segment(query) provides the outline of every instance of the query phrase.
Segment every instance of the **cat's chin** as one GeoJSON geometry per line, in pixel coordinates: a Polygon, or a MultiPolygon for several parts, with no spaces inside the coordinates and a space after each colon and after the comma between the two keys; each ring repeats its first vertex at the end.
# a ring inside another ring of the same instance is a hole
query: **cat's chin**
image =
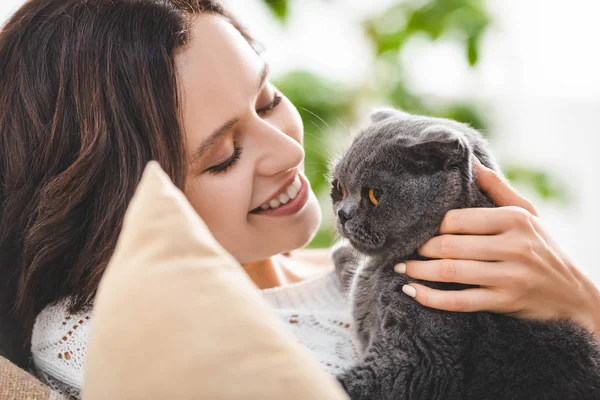
{"type": "Polygon", "coordinates": [[[384,249],[380,246],[375,246],[363,243],[355,240],[347,235],[343,236],[349,241],[353,248],[359,252],[368,256],[376,256],[382,253],[384,249]]]}

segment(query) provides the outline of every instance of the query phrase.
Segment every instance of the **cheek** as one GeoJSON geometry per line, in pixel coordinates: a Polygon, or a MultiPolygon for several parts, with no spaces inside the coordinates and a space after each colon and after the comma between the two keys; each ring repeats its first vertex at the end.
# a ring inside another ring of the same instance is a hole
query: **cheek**
{"type": "Polygon", "coordinates": [[[188,200],[196,211],[205,222],[213,234],[217,237],[229,233],[222,230],[239,230],[245,221],[245,216],[248,212],[245,199],[248,197],[249,188],[244,184],[239,182],[247,182],[247,179],[235,179],[233,175],[225,174],[202,178],[190,178],[187,183],[185,193],[188,200]]]}

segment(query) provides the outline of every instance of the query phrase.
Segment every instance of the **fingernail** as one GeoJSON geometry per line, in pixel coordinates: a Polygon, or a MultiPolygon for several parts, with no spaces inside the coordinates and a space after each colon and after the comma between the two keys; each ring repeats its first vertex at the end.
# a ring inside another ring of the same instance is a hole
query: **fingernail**
{"type": "Polygon", "coordinates": [[[474,155],[472,155],[472,160],[475,165],[477,165],[482,166],[482,165],[479,159],[474,155]]]}
{"type": "Polygon", "coordinates": [[[394,266],[394,271],[397,273],[401,274],[405,274],[406,272],[406,264],[404,263],[400,263],[394,266]]]}
{"type": "Polygon", "coordinates": [[[416,297],[416,289],[413,287],[408,285],[404,285],[402,288],[402,291],[407,295],[413,298],[416,297]]]}

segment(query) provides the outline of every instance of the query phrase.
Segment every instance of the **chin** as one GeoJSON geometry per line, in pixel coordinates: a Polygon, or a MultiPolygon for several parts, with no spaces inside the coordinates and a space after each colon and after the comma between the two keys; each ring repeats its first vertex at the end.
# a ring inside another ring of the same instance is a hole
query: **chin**
{"type": "Polygon", "coordinates": [[[309,198],[304,208],[288,226],[284,227],[285,231],[279,236],[282,240],[282,245],[280,249],[277,253],[284,253],[299,249],[307,245],[315,236],[320,226],[322,217],[320,206],[315,196],[311,191],[309,198]]]}
{"type": "Polygon", "coordinates": [[[370,256],[376,256],[381,253],[382,249],[379,247],[370,247],[370,246],[363,243],[358,242],[352,239],[347,237],[347,238],[354,249],[355,249],[361,253],[370,256]]]}
{"type": "Polygon", "coordinates": [[[321,223],[322,217],[320,206],[316,197],[311,191],[310,196],[304,210],[302,212],[302,220],[298,225],[294,237],[294,243],[288,251],[294,250],[302,247],[308,244],[314,237],[318,231],[321,223]]]}
{"type": "Polygon", "coordinates": [[[341,228],[341,232],[339,229],[339,223],[338,225],[338,231],[342,233],[342,236],[349,241],[353,248],[363,254],[370,256],[376,256],[380,254],[385,250],[385,246],[368,243],[362,240],[357,239],[343,228],[341,228]]]}
{"type": "Polygon", "coordinates": [[[254,237],[248,241],[248,244],[242,248],[236,247],[236,252],[231,254],[241,263],[249,263],[264,260],[275,255],[290,252],[303,247],[309,243],[315,236],[319,228],[321,221],[321,212],[319,204],[312,192],[306,205],[298,216],[283,226],[272,227],[266,232],[264,237],[254,237]]]}

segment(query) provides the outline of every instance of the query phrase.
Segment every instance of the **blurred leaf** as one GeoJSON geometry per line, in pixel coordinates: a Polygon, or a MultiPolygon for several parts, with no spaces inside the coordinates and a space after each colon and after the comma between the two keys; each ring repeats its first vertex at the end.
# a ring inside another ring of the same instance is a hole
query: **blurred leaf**
{"type": "Polygon", "coordinates": [[[467,53],[468,61],[470,66],[474,66],[478,62],[479,58],[479,37],[477,36],[473,36],[468,38],[467,45],[467,53]]]}
{"type": "Polygon", "coordinates": [[[446,29],[447,23],[447,16],[453,7],[456,2],[452,1],[431,1],[419,8],[412,10],[408,15],[407,31],[412,33],[417,32],[422,32],[427,34],[433,40],[438,39],[446,29]]]}
{"type": "Polygon", "coordinates": [[[407,41],[412,37],[418,34],[424,34],[432,40],[436,40],[447,34],[457,36],[464,42],[468,63],[473,66],[479,61],[479,49],[482,36],[490,22],[490,18],[482,0],[431,0],[429,1],[407,3],[403,2],[392,6],[376,17],[365,21],[363,25],[366,36],[373,42],[377,57],[388,51],[399,52],[407,41]]]}
{"type": "Polygon", "coordinates": [[[305,143],[304,145],[306,157],[305,164],[305,172],[311,184],[312,189],[315,193],[319,193],[326,189],[329,185],[327,178],[328,170],[329,157],[323,154],[321,148],[315,142],[315,136],[314,132],[307,132],[305,129],[305,143]]]}
{"type": "Polygon", "coordinates": [[[566,186],[564,183],[554,176],[544,171],[519,167],[507,167],[504,170],[506,176],[511,182],[525,184],[533,188],[537,194],[546,200],[552,199],[565,203],[569,202],[570,195],[566,186]]]}
{"type": "Polygon", "coordinates": [[[444,112],[440,113],[440,117],[452,119],[469,125],[480,132],[485,136],[487,136],[487,125],[480,113],[475,107],[467,104],[457,104],[451,106],[444,112]]]}
{"type": "Polygon", "coordinates": [[[327,122],[333,121],[341,116],[348,114],[351,110],[352,104],[355,99],[349,89],[339,82],[333,81],[323,77],[318,76],[311,72],[302,70],[296,70],[275,78],[274,83],[296,106],[303,118],[307,117],[322,119],[327,122]],[[313,115],[318,112],[318,116],[313,115]]]}
{"type": "Polygon", "coordinates": [[[405,28],[404,17],[406,13],[404,5],[401,4],[390,8],[384,13],[374,19],[363,21],[363,29],[366,35],[375,46],[377,56],[389,51],[396,53],[402,46],[408,37],[408,33],[405,28]]]}
{"type": "Polygon", "coordinates": [[[419,97],[413,95],[406,87],[403,80],[400,79],[395,82],[390,82],[387,89],[387,93],[384,91],[387,97],[387,101],[391,104],[390,105],[410,113],[421,114],[426,113],[426,108],[419,97]]]}
{"type": "Polygon", "coordinates": [[[324,248],[332,246],[335,240],[336,234],[335,230],[328,228],[320,229],[307,247],[312,248],[324,248]]]}
{"type": "Polygon", "coordinates": [[[282,22],[286,21],[288,13],[288,0],[263,0],[270,9],[275,17],[282,22]]]}

